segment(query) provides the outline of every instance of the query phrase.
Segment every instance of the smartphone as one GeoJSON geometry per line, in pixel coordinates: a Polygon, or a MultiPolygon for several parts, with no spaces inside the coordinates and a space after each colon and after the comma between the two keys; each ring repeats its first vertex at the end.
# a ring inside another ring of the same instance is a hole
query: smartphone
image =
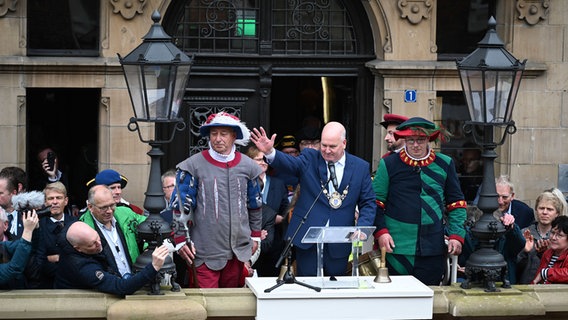
{"type": "Polygon", "coordinates": [[[48,166],[49,164],[49,169],[50,171],[54,169],[55,163],[55,159],[56,157],[54,152],[48,152],[47,156],[48,166]]]}

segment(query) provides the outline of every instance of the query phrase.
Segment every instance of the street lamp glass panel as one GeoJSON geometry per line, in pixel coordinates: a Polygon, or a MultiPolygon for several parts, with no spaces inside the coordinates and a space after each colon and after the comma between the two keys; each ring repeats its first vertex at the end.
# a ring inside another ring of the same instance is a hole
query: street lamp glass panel
{"type": "Polygon", "coordinates": [[[512,116],[513,104],[516,98],[522,72],[515,70],[465,70],[461,69],[460,75],[467,103],[472,121],[476,122],[501,124],[509,122],[512,116]]]}
{"type": "Polygon", "coordinates": [[[142,70],[144,66],[140,65],[127,65],[123,64],[123,68],[125,77],[131,98],[135,118],[146,118],[147,114],[145,110],[146,103],[144,79],[142,70]]]}
{"type": "Polygon", "coordinates": [[[179,110],[182,104],[185,93],[186,87],[186,82],[188,81],[191,65],[186,64],[177,66],[177,71],[175,75],[176,79],[175,80],[172,105],[170,119],[177,118],[179,115],[179,110]]]}
{"type": "Polygon", "coordinates": [[[142,120],[163,120],[177,118],[185,90],[186,79],[190,69],[190,65],[142,64],[144,65],[123,65],[125,74],[131,94],[135,118],[142,120]]]}

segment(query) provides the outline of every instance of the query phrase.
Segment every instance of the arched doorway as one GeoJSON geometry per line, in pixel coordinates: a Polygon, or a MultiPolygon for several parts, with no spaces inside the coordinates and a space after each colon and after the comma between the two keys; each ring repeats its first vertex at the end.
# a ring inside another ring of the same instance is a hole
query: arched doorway
{"type": "Polygon", "coordinates": [[[373,152],[369,146],[373,128],[373,77],[363,64],[375,58],[372,34],[363,6],[360,2],[343,0],[280,1],[242,0],[173,0],[161,23],[183,51],[195,57],[188,85],[183,112],[187,127],[182,134],[177,134],[173,144],[164,147],[165,153],[162,169],[172,168],[180,161],[206,147],[206,141],[199,137],[198,128],[209,114],[223,110],[236,114],[251,127],[263,126],[271,132],[281,135],[294,134],[300,129],[305,118],[314,116],[324,123],[328,121],[341,121],[348,130],[348,151],[371,161],[373,152]]]}

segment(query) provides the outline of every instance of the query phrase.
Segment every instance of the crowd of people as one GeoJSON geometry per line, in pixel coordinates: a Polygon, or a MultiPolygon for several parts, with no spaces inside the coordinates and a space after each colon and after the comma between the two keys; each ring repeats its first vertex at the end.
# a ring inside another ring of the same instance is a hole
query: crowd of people
{"type": "MultiPolygon", "coordinates": [[[[381,124],[386,130],[385,140],[388,151],[381,158],[375,171],[365,160],[347,152],[347,131],[340,122],[328,122],[321,128],[305,127],[295,134],[272,135],[262,127],[249,129],[238,117],[222,111],[210,116],[200,128],[200,134],[208,139],[208,148],[182,161],[160,177],[164,193],[164,219],[169,223],[181,223],[183,232],[172,234],[177,251],[164,244],[153,249],[152,262],[142,268],[133,266],[148,245],[138,235],[137,227],[147,219],[147,212],[122,198],[128,179],[113,169],[102,170],[89,182],[86,207],[79,210],[70,205],[65,174],[58,167],[58,159],[49,148],[38,152],[38,160],[46,175],[40,190],[28,190],[27,172],[17,167],[5,167],[0,172],[0,223],[2,227],[0,285],[2,289],[70,288],[93,289],[122,296],[133,293],[155,280],[167,257],[175,259],[178,280],[182,287],[221,288],[242,287],[247,276],[279,277],[284,250],[291,247],[295,274],[299,276],[316,276],[321,270],[327,276],[345,276],[352,248],[350,243],[325,243],[323,253],[323,268],[319,271],[317,248],[314,243],[303,243],[302,238],[311,227],[375,227],[369,236],[374,250],[385,249],[389,275],[413,275],[426,285],[441,285],[448,255],[459,255],[462,272],[469,256],[479,245],[466,222],[469,205],[464,196],[464,187],[458,176],[459,165],[449,156],[434,150],[431,143],[445,139],[452,134],[425,118],[386,114],[381,124]]],[[[505,175],[495,180],[499,207],[494,216],[507,230],[494,244],[507,263],[508,280],[511,284],[568,283],[568,268],[565,264],[568,253],[568,207],[564,194],[557,188],[545,190],[536,198],[534,210],[515,198],[514,185],[505,175]]]]}

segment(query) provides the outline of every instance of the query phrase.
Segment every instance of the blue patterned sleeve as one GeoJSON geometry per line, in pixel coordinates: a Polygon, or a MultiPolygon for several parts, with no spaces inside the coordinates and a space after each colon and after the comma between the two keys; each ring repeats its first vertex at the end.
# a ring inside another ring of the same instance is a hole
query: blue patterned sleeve
{"type": "Polygon", "coordinates": [[[192,176],[189,172],[182,170],[178,169],[176,173],[176,185],[171,197],[170,201],[170,205],[173,209],[180,210],[180,198],[183,207],[191,206],[194,210],[196,206],[197,186],[198,180],[192,176]]]}
{"type": "Polygon", "coordinates": [[[249,180],[247,184],[248,206],[249,209],[258,209],[262,207],[262,197],[260,189],[259,178],[254,178],[256,179],[249,180]]]}

